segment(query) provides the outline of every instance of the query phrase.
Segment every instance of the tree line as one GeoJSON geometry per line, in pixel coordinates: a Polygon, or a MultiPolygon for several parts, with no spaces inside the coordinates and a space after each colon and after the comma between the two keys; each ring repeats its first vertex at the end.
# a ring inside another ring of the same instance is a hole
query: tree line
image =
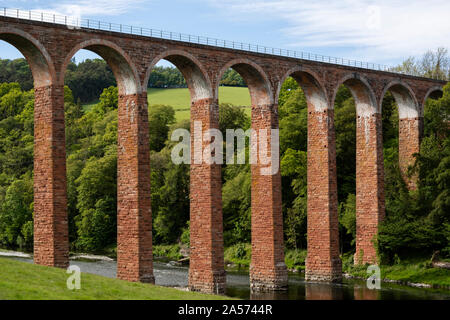
{"type": "MultiPolygon", "coordinates": [[[[100,59],[87,59],[77,64],[73,58],[67,68],[65,76],[65,84],[71,89],[75,102],[86,103],[90,103],[96,101],[105,88],[112,86],[116,86],[116,81],[113,72],[104,60],[100,59]]],[[[27,91],[33,88],[33,79],[31,71],[27,62],[23,57],[16,60],[0,59],[0,83],[8,83],[17,82],[23,90],[27,91]]],[[[171,67],[155,66],[151,72],[148,85],[149,88],[186,88],[187,84],[182,74],[177,68],[171,67]]],[[[220,84],[226,86],[232,86],[245,87],[246,85],[244,81],[236,71],[230,69],[225,72],[220,84]]]]}

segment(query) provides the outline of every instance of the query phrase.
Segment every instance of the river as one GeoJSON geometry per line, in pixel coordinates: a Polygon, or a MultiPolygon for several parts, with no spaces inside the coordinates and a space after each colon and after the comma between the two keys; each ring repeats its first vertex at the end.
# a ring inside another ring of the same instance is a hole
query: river
{"type": "MultiPolygon", "coordinates": [[[[344,279],[341,283],[313,283],[305,282],[303,274],[289,273],[289,289],[285,292],[264,293],[256,294],[250,293],[248,272],[230,271],[227,274],[227,286],[226,295],[232,297],[244,299],[256,299],[313,300],[354,300],[425,300],[450,300],[450,290],[442,290],[417,288],[381,282],[381,290],[369,290],[366,286],[365,281],[344,279]]],[[[155,261],[154,268],[155,284],[162,286],[186,288],[188,283],[188,268],[183,266],[177,266],[170,263],[155,261]]],[[[79,266],[82,272],[90,273],[112,278],[116,278],[116,261],[97,261],[71,260],[70,264],[79,266]]],[[[13,259],[33,263],[33,259],[13,257],[13,259]]]]}

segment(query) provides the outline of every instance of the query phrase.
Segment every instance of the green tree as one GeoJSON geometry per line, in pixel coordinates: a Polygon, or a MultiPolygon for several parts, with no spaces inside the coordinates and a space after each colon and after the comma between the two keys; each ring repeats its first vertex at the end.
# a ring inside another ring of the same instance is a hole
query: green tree
{"type": "Polygon", "coordinates": [[[24,244],[29,250],[32,246],[32,232],[30,236],[30,233],[27,227],[23,228],[25,224],[29,225],[33,215],[33,180],[32,179],[31,172],[26,174],[20,179],[14,181],[7,189],[5,197],[1,204],[0,211],[0,243],[6,247],[15,248],[18,243],[18,239],[20,238],[19,242],[24,244]]]}
{"type": "Polygon", "coordinates": [[[174,124],[175,120],[175,113],[174,109],[170,106],[162,105],[154,105],[149,108],[149,129],[150,149],[154,151],[159,151],[163,148],[168,137],[170,126],[174,124]]]}
{"type": "Polygon", "coordinates": [[[98,159],[93,157],[88,160],[80,175],[76,180],[78,195],[77,207],[80,213],[75,219],[78,230],[78,237],[76,246],[78,249],[90,251],[100,251],[109,245],[116,243],[116,223],[117,207],[116,203],[117,185],[117,155],[116,151],[111,149],[104,157],[98,159]]]}

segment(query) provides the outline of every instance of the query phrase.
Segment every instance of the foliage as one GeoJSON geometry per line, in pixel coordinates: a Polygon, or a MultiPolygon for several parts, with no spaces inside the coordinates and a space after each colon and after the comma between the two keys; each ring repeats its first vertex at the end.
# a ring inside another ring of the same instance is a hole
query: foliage
{"type": "Polygon", "coordinates": [[[180,253],[180,246],[177,244],[173,244],[169,245],[157,245],[153,246],[153,255],[157,257],[163,257],[169,259],[173,261],[177,261],[183,258],[183,257],[180,253]]]}
{"type": "Polygon", "coordinates": [[[88,59],[76,65],[73,61],[68,65],[65,76],[65,84],[72,90],[75,101],[79,100],[84,103],[97,99],[104,89],[116,85],[116,81],[111,69],[103,59],[88,59]]]}
{"type": "Polygon", "coordinates": [[[409,173],[418,172],[419,176],[418,190],[414,192],[408,192],[404,183],[396,162],[386,164],[386,221],[381,225],[378,239],[379,253],[385,262],[391,262],[395,254],[401,256],[410,255],[413,248],[415,254],[422,253],[430,256],[436,250],[442,250],[444,256],[449,254],[448,227],[450,216],[450,204],[449,200],[450,190],[450,139],[448,121],[450,117],[450,84],[444,88],[444,96],[438,100],[428,100],[425,107],[425,135],[421,143],[420,152],[417,156],[415,165],[409,173]]]}
{"type": "Polygon", "coordinates": [[[434,51],[430,50],[425,53],[420,60],[415,59],[414,57],[410,57],[407,59],[400,65],[390,69],[393,71],[399,72],[403,72],[414,75],[428,77],[443,80],[450,80],[450,58],[448,55],[448,49],[443,47],[439,47],[434,51]]]}
{"type": "Polygon", "coordinates": [[[149,108],[149,124],[150,132],[149,130],[150,148],[152,150],[158,152],[164,147],[167,139],[168,139],[169,127],[175,123],[175,113],[174,109],[170,106],[164,105],[154,105],[149,108]]]}
{"type": "Polygon", "coordinates": [[[305,250],[286,250],[285,253],[285,262],[288,269],[290,270],[294,269],[299,270],[304,270],[305,268],[305,263],[307,255],[307,251],[305,250]]]}
{"type": "Polygon", "coordinates": [[[247,86],[244,80],[239,73],[238,73],[233,69],[228,69],[224,74],[220,82],[220,85],[224,86],[241,87],[245,87],[247,86]]]}
{"type": "Polygon", "coordinates": [[[237,243],[232,246],[228,247],[226,247],[224,254],[224,258],[226,262],[230,262],[239,265],[245,266],[249,266],[250,265],[251,255],[251,245],[248,243],[237,243]]]}
{"type": "Polygon", "coordinates": [[[33,79],[31,71],[27,62],[24,58],[19,58],[12,60],[4,59],[0,59],[0,83],[18,83],[23,91],[28,91],[33,88],[33,79]]]}

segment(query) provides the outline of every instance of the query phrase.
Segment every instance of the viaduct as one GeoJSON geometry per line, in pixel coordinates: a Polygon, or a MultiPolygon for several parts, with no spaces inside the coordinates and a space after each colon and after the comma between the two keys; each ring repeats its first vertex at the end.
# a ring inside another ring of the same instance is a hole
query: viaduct
{"type": "MultiPolygon", "coordinates": [[[[27,59],[33,74],[35,92],[34,143],[34,260],[36,264],[66,268],[69,264],[64,103],[64,75],[71,58],[82,48],[99,54],[113,70],[119,88],[118,137],[117,277],[125,280],[153,283],[152,232],[148,112],[146,88],[152,68],[162,59],[170,61],[182,72],[188,85],[191,97],[191,129],[195,121],[202,121],[203,129],[218,128],[218,87],[223,74],[231,67],[244,78],[250,91],[253,129],[278,129],[278,96],[284,80],[290,76],[296,80],[306,95],[308,107],[308,151],[307,170],[308,198],[306,279],[314,281],[339,281],[342,276],[339,252],[336,169],[336,147],[333,109],[336,92],[341,85],[348,86],[355,100],[357,113],[356,198],[357,231],[355,262],[376,263],[376,253],[372,241],[385,212],[381,104],[386,91],[393,93],[399,109],[399,165],[404,170],[412,163],[414,153],[419,151],[425,99],[441,94],[446,82],[394,73],[361,66],[349,66],[337,61],[320,62],[258,50],[246,51],[243,46],[234,49],[210,43],[202,44],[179,40],[140,34],[138,28],[125,33],[111,27],[84,21],[83,27],[71,27],[62,22],[29,16],[9,15],[0,13],[0,39],[16,47],[27,59]]],[[[226,284],[224,261],[220,164],[202,164],[190,165],[190,208],[191,248],[189,278],[189,289],[203,292],[224,293],[226,284]]],[[[280,174],[260,175],[260,164],[252,164],[251,209],[252,254],[250,272],[250,283],[253,291],[281,290],[287,288],[287,271],[284,262],[283,229],[280,174]]],[[[415,179],[408,179],[410,188],[415,188],[415,179]]]]}

